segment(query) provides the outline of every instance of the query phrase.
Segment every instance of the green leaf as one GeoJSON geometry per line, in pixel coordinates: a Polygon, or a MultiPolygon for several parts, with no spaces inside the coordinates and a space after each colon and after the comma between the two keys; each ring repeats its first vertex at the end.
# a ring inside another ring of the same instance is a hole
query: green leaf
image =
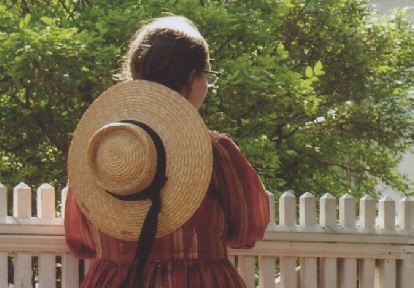
{"type": "Polygon", "coordinates": [[[305,74],[307,78],[312,78],[313,76],[313,71],[312,67],[308,66],[306,68],[305,74]]]}
{"type": "Polygon", "coordinates": [[[26,25],[28,25],[30,21],[31,17],[31,14],[27,14],[24,19],[26,25]]]}
{"type": "Polygon", "coordinates": [[[19,27],[21,31],[22,30],[27,27],[25,20],[23,19],[21,19],[19,23],[19,27]]]}
{"type": "Polygon", "coordinates": [[[320,76],[325,74],[325,72],[323,70],[323,66],[321,61],[320,60],[315,64],[314,68],[314,72],[316,76],[320,76]]]}
{"type": "Polygon", "coordinates": [[[283,43],[280,42],[277,47],[277,53],[280,55],[284,55],[282,54],[286,51],[285,50],[283,43]]]}
{"type": "Polygon", "coordinates": [[[53,20],[51,18],[44,16],[39,19],[47,25],[51,26],[53,24],[53,20]]]}
{"type": "Polygon", "coordinates": [[[101,22],[97,22],[95,25],[95,26],[99,31],[101,34],[105,34],[108,30],[107,28],[104,28],[101,22]]]}
{"type": "Polygon", "coordinates": [[[24,18],[20,20],[19,24],[19,28],[22,30],[25,30],[27,27],[30,21],[31,17],[30,13],[29,15],[28,13],[24,18]]]}

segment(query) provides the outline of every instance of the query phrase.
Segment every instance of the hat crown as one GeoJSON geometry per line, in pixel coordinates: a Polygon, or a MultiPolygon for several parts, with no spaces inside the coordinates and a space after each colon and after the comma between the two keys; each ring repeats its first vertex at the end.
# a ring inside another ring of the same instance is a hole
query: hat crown
{"type": "Polygon", "coordinates": [[[107,191],[119,195],[127,195],[139,192],[147,188],[152,181],[156,172],[157,154],[153,140],[143,129],[138,126],[128,123],[115,122],[106,125],[100,128],[92,137],[88,144],[87,161],[90,171],[98,185],[102,187],[107,191]]]}

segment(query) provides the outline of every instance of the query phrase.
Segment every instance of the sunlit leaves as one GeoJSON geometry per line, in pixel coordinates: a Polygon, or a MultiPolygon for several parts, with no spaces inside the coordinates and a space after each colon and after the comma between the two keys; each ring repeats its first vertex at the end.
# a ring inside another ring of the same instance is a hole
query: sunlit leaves
{"type": "Polygon", "coordinates": [[[0,89],[0,182],[19,181],[34,183],[39,179],[59,182],[62,186],[66,181],[65,160],[72,133],[83,112],[98,95],[115,82],[112,77],[119,69],[130,38],[139,26],[150,18],[173,14],[183,15],[194,21],[209,44],[212,68],[223,72],[216,86],[210,91],[200,112],[210,128],[231,134],[261,176],[269,190],[275,193],[291,190],[299,195],[306,191],[314,193],[373,193],[376,181],[380,179],[402,190],[409,191],[394,168],[410,143],[413,132],[413,100],[407,97],[407,90],[414,85],[413,69],[414,61],[414,35],[401,10],[392,16],[381,17],[370,9],[366,0],[258,0],[254,1],[230,0],[199,1],[195,0],[120,1],[116,3],[106,0],[80,1],[7,1],[9,7],[0,4],[0,89]]]}

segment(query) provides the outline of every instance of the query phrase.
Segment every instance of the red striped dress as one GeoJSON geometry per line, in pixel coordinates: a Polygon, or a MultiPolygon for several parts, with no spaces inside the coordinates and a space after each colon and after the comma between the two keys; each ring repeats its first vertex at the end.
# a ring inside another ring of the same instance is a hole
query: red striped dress
{"type": "MultiPolygon", "coordinates": [[[[235,144],[227,135],[211,132],[214,160],[214,166],[212,180],[206,196],[196,213],[179,229],[161,238],[156,239],[144,272],[144,283],[139,287],[156,288],[177,288],[186,287],[227,288],[246,287],[227,257],[227,247],[236,248],[252,248],[256,241],[262,239],[269,220],[269,207],[268,198],[263,186],[257,174],[235,144]]],[[[123,241],[106,235],[92,226],[80,211],[69,188],[66,204],[65,227],[67,244],[74,255],[79,258],[96,258],[84,279],[81,287],[104,287],[117,288],[126,276],[135,254],[137,242],[123,241]]]]}

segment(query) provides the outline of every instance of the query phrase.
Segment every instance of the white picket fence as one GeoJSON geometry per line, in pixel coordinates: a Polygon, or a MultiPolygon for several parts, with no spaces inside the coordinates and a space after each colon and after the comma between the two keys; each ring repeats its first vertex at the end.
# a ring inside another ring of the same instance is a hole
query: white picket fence
{"type": "MultiPolygon", "coordinates": [[[[247,250],[229,250],[230,258],[249,287],[296,288],[329,288],[333,287],[348,288],[414,288],[414,200],[406,198],[396,202],[386,197],[377,202],[367,195],[358,201],[346,194],[338,200],[328,193],[319,199],[319,206],[313,195],[306,193],[298,199],[287,191],[279,199],[279,223],[270,222],[264,240],[257,243],[255,248],[247,250]]],[[[77,260],[70,254],[64,240],[63,220],[60,215],[64,215],[64,211],[55,211],[55,189],[46,183],[37,188],[37,212],[31,213],[32,190],[25,184],[21,183],[13,189],[13,216],[7,214],[7,192],[5,187],[0,184],[0,287],[37,287],[44,288],[63,287],[68,288],[79,287],[79,282],[89,266],[90,262],[77,260]]],[[[59,202],[64,203],[66,193],[64,189],[59,202]]],[[[274,213],[275,207],[271,205],[271,212],[274,213]]],[[[269,194],[272,204],[274,198],[269,194]]]]}

